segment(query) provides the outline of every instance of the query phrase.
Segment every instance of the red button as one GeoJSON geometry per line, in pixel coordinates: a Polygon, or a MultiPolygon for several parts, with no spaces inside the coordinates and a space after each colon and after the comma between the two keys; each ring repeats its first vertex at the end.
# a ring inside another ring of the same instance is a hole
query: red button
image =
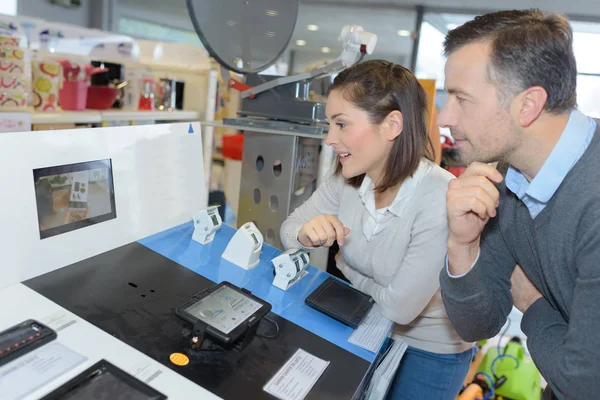
{"type": "Polygon", "coordinates": [[[34,337],[33,336],[29,336],[29,340],[33,340],[34,337]]]}
{"type": "Polygon", "coordinates": [[[24,344],[26,343],[26,340],[22,340],[21,343],[24,344]]]}
{"type": "Polygon", "coordinates": [[[7,352],[11,350],[9,346],[7,349],[6,347],[6,350],[7,352]]]}
{"type": "Polygon", "coordinates": [[[15,343],[14,347],[18,347],[19,345],[19,343],[15,343]]]}

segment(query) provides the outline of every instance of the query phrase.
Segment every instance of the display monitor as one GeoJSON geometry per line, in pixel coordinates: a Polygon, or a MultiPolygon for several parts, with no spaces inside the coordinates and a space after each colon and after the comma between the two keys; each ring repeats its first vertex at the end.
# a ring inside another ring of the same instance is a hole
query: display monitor
{"type": "Polygon", "coordinates": [[[111,159],[106,159],[65,165],[46,167],[33,170],[35,192],[40,238],[43,239],[116,218],[115,194],[113,185],[112,164],[111,159]]]}

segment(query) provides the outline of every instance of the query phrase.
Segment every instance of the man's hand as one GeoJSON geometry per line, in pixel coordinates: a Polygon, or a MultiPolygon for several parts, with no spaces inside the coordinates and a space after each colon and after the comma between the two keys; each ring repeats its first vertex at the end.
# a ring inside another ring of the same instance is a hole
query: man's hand
{"type": "Polygon", "coordinates": [[[522,312],[525,313],[530,306],[537,300],[543,296],[530,280],[519,265],[517,265],[511,277],[511,290],[514,306],[522,312]]]}
{"type": "Polygon", "coordinates": [[[502,181],[502,176],[496,169],[486,164],[473,162],[460,177],[449,182],[447,197],[447,212],[449,232],[448,246],[449,270],[452,275],[461,275],[468,272],[476,257],[479,249],[480,234],[490,218],[496,217],[496,209],[499,204],[499,193],[494,184],[502,181]]]}

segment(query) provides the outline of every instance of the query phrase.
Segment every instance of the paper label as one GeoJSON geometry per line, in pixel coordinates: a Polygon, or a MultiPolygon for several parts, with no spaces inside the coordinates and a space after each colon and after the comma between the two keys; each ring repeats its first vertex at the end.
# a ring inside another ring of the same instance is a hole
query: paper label
{"type": "Polygon", "coordinates": [[[366,349],[374,353],[378,352],[383,342],[387,337],[391,329],[393,322],[382,315],[379,306],[375,305],[369,312],[360,324],[352,333],[348,340],[349,342],[366,349]]]}
{"type": "Polygon", "coordinates": [[[0,397],[4,400],[20,399],[35,391],[63,374],[73,369],[88,359],[58,342],[54,341],[47,344],[8,363],[0,368],[0,387],[2,390],[0,397]]]}
{"type": "Polygon", "coordinates": [[[305,398],[329,364],[329,361],[325,361],[314,356],[299,348],[297,351],[264,387],[263,390],[282,400],[300,400],[305,398]]]}

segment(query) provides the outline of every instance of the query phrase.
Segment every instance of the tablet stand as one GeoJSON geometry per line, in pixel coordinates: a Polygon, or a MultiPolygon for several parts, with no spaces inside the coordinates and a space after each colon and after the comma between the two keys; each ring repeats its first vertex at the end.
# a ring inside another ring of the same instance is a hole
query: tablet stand
{"type": "Polygon", "coordinates": [[[206,334],[206,324],[202,323],[196,323],[191,330],[187,326],[182,329],[180,341],[181,340],[182,347],[187,348],[192,352],[223,352],[230,349],[243,350],[253,339],[256,334],[259,323],[248,326],[246,332],[232,344],[228,346],[220,344],[206,334]]]}

